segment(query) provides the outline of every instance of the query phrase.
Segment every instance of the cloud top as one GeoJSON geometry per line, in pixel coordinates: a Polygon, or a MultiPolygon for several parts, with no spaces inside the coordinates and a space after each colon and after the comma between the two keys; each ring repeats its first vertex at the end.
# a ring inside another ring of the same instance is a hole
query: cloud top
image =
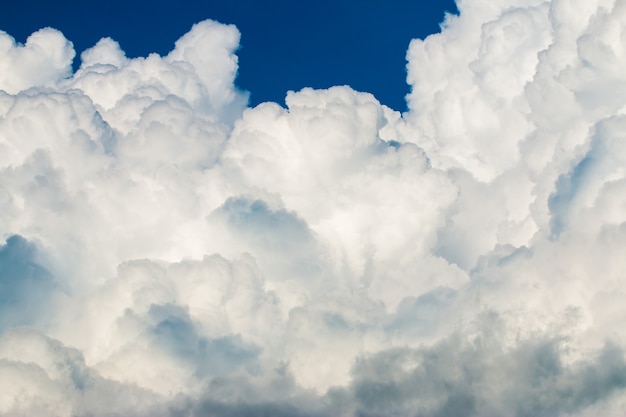
{"type": "Polygon", "coordinates": [[[71,66],[75,53],[72,43],[65,38],[61,32],[51,28],[44,28],[30,35],[24,45],[16,44],[15,40],[6,32],[0,31],[0,74],[0,89],[10,93],[16,93],[34,86],[50,86],[62,79],[71,75],[71,66]]]}

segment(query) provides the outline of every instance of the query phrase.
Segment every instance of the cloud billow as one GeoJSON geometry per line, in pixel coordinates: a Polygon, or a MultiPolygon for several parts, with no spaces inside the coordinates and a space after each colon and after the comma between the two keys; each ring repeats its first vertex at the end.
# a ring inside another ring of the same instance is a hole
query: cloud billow
{"type": "Polygon", "coordinates": [[[626,318],[623,249],[626,242],[626,104],[626,1],[620,0],[567,1],[459,0],[459,15],[447,15],[440,33],[412,42],[408,50],[409,111],[402,114],[347,86],[287,93],[285,108],[270,102],[248,109],[247,94],[236,87],[238,29],[209,20],[195,24],[168,55],[127,58],[117,41],[106,37],[82,54],[80,68],[72,74],[73,46],[60,32],[49,28],[36,32],[22,46],[0,31],[0,361],[0,415],[109,416],[451,416],[576,416],[617,415],[626,407],[626,367],[623,322],[626,318]]]}

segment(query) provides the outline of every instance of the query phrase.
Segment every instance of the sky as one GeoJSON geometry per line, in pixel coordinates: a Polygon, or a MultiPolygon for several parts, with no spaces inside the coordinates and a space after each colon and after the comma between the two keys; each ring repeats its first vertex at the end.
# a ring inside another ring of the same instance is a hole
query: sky
{"type": "MultiPolygon", "coordinates": [[[[339,65],[348,80],[325,79],[313,60],[298,60],[297,82],[264,67],[284,47],[267,39],[280,34],[274,17],[310,36],[311,49],[295,37],[280,37],[299,53],[315,50],[321,64],[343,59],[341,42],[369,46],[366,19],[344,19],[317,9],[298,12],[345,28],[329,33],[319,23],[304,24],[292,4],[278,2],[273,11],[244,6],[230,10],[252,19],[263,36],[248,35],[244,16],[230,20],[180,4],[181,27],[157,45],[150,43],[168,27],[153,8],[127,9],[124,25],[100,17],[112,12],[75,2],[62,9],[35,2],[21,15],[13,4],[5,15],[22,16],[21,32],[1,23],[0,42],[0,416],[138,416],[189,417],[264,416],[567,417],[623,416],[626,402],[626,266],[626,0],[458,0],[456,13],[434,16],[431,33],[393,41],[404,57],[391,73],[365,65],[339,65]],[[377,90],[386,83],[402,84],[405,92],[388,99],[377,90]],[[268,82],[245,84],[245,73],[259,75],[268,82]],[[244,51],[253,49],[252,37],[262,45],[246,61],[244,51]],[[93,38],[73,32],[78,27],[94,29],[93,38]],[[120,26],[137,38],[126,40],[120,26]]],[[[409,6],[400,4],[394,12],[372,5],[394,28],[427,27],[409,6]]],[[[391,53],[382,42],[377,55],[391,53]]]]}
{"type": "Polygon", "coordinates": [[[250,92],[250,105],[271,101],[283,104],[286,92],[290,90],[297,91],[305,87],[324,88],[340,85],[349,85],[356,90],[372,92],[382,103],[400,111],[406,111],[405,95],[410,92],[406,82],[406,50],[411,39],[424,37],[437,32],[446,12],[457,12],[454,0],[422,1],[395,0],[391,2],[376,0],[324,0],[309,2],[283,0],[183,1],[129,1],[113,0],[96,4],[82,1],[55,2],[34,0],[26,2],[10,2],[4,5],[0,20],[0,27],[22,44],[33,31],[49,26],[61,30],[79,52],[92,46],[101,38],[107,36],[119,41],[128,57],[146,56],[150,53],[168,54],[178,38],[188,31],[192,24],[208,18],[237,26],[242,36],[237,54],[240,64],[237,86],[250,92]]]}

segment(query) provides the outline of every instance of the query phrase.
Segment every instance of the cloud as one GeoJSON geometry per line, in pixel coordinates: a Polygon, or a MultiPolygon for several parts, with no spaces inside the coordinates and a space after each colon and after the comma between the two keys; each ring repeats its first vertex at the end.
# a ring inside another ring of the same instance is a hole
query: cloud
{"type": "Polygon", "coordinates": [[[409,111],[401,115],[372,96],[344,86],[287,93],[285,108],[271,102],[247,109],[247,94],[236,87],[238,35],[236,27],[205,20],[193,26],[168,55],[128,58],[115,40],[106,37],[81,54],[80,69],[71,74],[72,46],[57,30],[41,29],[22,46],[1,32],[0,119],[0,273],[0,415],[130,415],[201,416],[256,415],[343,416],[618,415],[626,404],[626,369],[623,344],[626,294],[623,290],[626,200],[624,79],[626,3],[621,0],[567,1],[459,0],[459,15],[446,15],[441,32],[411,43],[408,52],[409,111]]]}
{"type": "Polygon", "coordinates": [[[35,325],[46,311],[56,286],[52,274],[42,265],[37,247],[17,234],[7,239],[6,244],[0,247],[0,303],[0,329],[6,329],[14,326],[25,325],[35,325]]]}
{"type": "Polygon", "coordinates": [[[494,415],[509,416],[528,415],[545,416],[578,413],[582,409],[607,400],[626,386],[626,367],[623,349],[613,345],[606,345],[596,356],[580,362],[566,363],[560,341],[556,339],[525,340],[508,349],[503,346],[496,327],[496,331],[484,329],[471,343],[454,335],[427,349],[396,348],[379,352],[373,356],[360,359],[354,369],[353,389],[359,415],[371,416],[386,415],[421,415],[436,416],[459,415],[473,416],[494,415]]]}
{"type": "Polygon", "coordinates": [[[128,413],[141,416],[148,415],[162,407],[156,395],[131,385],[104,379],[86,365],[80,352],[33,330],[18,328],[6,331],[0,337],[0,363],[2,391],[0,398],[0,414],[21,416],[46,414],[57,415],[89,415],[95,413],[108,416],[122,415],[128,413]]]}
{"type": "Polygon", "coordinates": [[[16,44],[15,39],[5,32],[0,31],[0,51],[1,61],[0,89],[12,94],[36,86],[50,86],[62,79],[71,75],[71,66],[75,53],[72,43],[65,38],[61,32],[51,28],[43,28],[29,36],[24,45],[16,44]]]}

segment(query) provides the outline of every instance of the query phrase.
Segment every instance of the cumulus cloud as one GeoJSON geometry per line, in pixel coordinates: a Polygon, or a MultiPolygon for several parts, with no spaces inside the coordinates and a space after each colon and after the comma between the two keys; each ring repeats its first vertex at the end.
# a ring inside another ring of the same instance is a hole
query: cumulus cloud
{"type": "Polygon", "coordinates": [[[344,86],[287,93],[285,108],[273,102],[247,109],[247,94],[236,87],[238,30],[210,20],[195,24],[168,55],[128,58],[115,40],[106,37],[80,55],[81,67],[72,74],[73,45],[54,29],[40,29],[22,46],[0,31],[0,254],[0,415],[291,416],[502,416],[620,415],[626,406],[626,367],[623,322],[626,318],[623,249],[626,242],[626,88],[626,2],[622,0],[565,1],[459,0],[459,15],[446,15],[441,32],[411,43],[408,52],[409,111],[401,115],[369,94],[344,86]]]}
{"type": "Polygon", "coordinates": [[[358,414],[365,416],[392,415],[413,415],[446,416],[453,415],[544,416],[577,413],[582,409],[607,400],[626,387],[626,365],[622,349],[608,344],[595,356],[584,361],[571,364],[564,363],[562,350],[558,340],[527,340],[517,344],[512,350],[504,349],[496,331],[488,330],[469,343],[455,334],[428,349],[415,349],[399,348],[387,350],[357,362],[352,390],[357,403],[358,414]]]}
{"type": "Polygon", "coordinates": [[[31,87],[52,85],[62,79],[71,75],[71,66],[75,53],[72,43],[65,38],[61,32],[51,28],[44,28],[29,36],[24,45],[17,44],[14,39],[4,31],[0,31],[0,67],[2,75],[0,75],[0,84],[5,92],[13,94],[31,87]]]}

